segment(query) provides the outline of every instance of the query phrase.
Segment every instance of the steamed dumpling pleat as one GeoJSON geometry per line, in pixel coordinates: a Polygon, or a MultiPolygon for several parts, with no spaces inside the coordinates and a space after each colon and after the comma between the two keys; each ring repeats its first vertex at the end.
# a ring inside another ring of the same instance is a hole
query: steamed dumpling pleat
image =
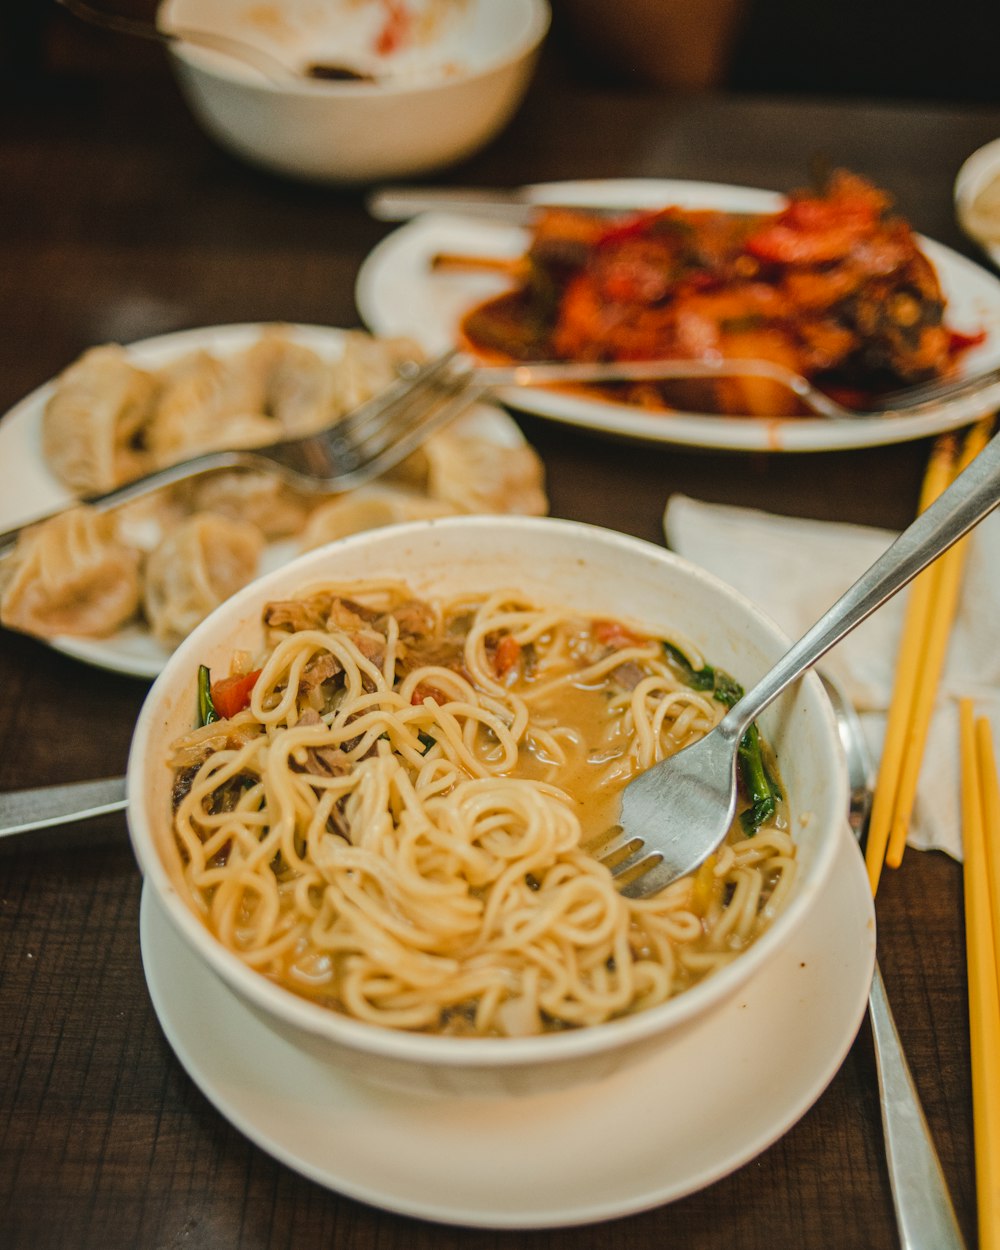
{"type": "Polygon", "coordinates": [[[252,519],[268,540],[284,538],[301,531],[312,505],[274,475],[252,471],[235,470],[217,472],[192,481],[184,487],[184,497],[189,501],[189,511],[208,511],[236,520],[252,519]]]}
{"type": "Polygon", "coordinates": [[[506,448],[482,438],[446,430],[427,441],[422,450],[426,473],[425,489],[431,498],[451,505],[458,511],[470,513],[506,513],[526,515],[544,515],[548,506],[544,485],[544,470],[538,455],[526,444],[506,448]]]}
{"type": "Polygon", "coordinates": [[[334,498],[315,509],[305,527],[300,542],[302,550],[309,550],[354,533],[377,528],[396,523],[421,519],[432,519],[455,514],[456,509],[446,503],[398,490],[374,488],[355,492],[334,498]]]}
{"type": "Polygon", "coordinates": [[[336,366],[308,347],[293,341],[276,332],[264,335],[256,349],[265,364],[267,412],[279,423],[281,430],[279,437],[296,437],[316,432],[334,423],[344,410],[339,390],[336,366]]]}
{"type": "Polygon", "coordinates": [[[124,543],[145,555],[152,551],[172,528],[178,524],[191,511],[185,504],[181,487],[166,487],[117,507],[114,512],[117,534],[124,543]]]}
{"type": "Polygon", "coordinates": [[[61,635],[108,636],[134,616],[140,603],[140,553],[120,540],[113,517],[84,507],[71,510],[23,532],[13,553],[0,562],[0,620],[9,627],[45,637],[61,635]]]}
{"type": "Polygon", "coordinates": [[[158,465],[166,464],[208,450],[230,447],[260,446],[282,437],[281,429],[266,413],[266,377],[259,361],[248,351],[223,359],[199,350],[160,370],[160,390],[148,431],[148,442],[158,465]]]}
{"type": "Polygon", "coordinates": [[[174,646],[217,606],[251,580],[256,574],[264,543],[262,532],[252,524],[205,512],[189,517],[169,533],[147,559],[143,601],[145,614],[155,636],[166,645],[174,646]]]}
{"type": "Polygon", "coordinates": [[[131,364],[122,346],[110,344],[89,349],[60,375],[42,416],[42,441],[45,460],[58,477],[76,492],[84,495],[102,493],[145,472],[150,464],[144,445],[145,428],[150,416],[157,384],[154,375],[131,364]]]}
{"type": "Polygon", "coordinates": [[[351,331],[345,335],[342,354],[336,369],[336,393],[341,412],[345,413],[372,398],[398,379],[399,366],[409,361],[419,361],[425,355],[416,343],[406,338],[378,339],[362,331],[351,331]]]}

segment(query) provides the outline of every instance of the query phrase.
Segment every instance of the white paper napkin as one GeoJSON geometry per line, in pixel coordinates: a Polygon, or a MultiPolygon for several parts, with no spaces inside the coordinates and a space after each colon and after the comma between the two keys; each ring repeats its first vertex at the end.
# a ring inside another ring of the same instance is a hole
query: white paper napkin
{"type": "MultiPolygon", "coordinates": [[[[892,532],[853,525],[784,517],[755,510],[699,502],[680,494],[669,499],[663,518],[668,547],[710,571],[754,601],[793,639],[804,633],[896,537],[892,532]]],[[[1000,746],[1000,510],[984,520],[970,536],[960,600],[925,751],[908,842],[919,849],[938,849],[961,859],[958,729],[958,697],[972,696],[978,714],[990,716],[995,740],[1000,746]]],[[[907,594],[905,589],[837,645],[821,662],[858,707],[876,761],[880,757],[907,594]]]]}

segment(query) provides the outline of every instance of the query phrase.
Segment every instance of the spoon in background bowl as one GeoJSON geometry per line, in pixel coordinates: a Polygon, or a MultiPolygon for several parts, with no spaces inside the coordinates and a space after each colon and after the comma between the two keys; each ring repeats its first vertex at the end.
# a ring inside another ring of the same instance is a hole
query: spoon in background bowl
{"type": "MultiPolygon", "coordinates": [[[[886,1158],[902,1250],[966,1250],[946,1182],[892,1014],[877,960],[869,997],[869,1014],[878,1076],[886,1158]]],[[[846,754],[850,787],[849,823],[860,845],[864,844],[873,797],[874,767],[858,714],[837,684],[827,674],[819,673],[835,713],[839,735],[846,754]]]]}
{"type": "Polygon", "coordinates": [[[134,19],[93,7],[79,0],[57,0],[75,18],[97,27],[171,46],[182,44],[205,48],[225,55],[253,68],[278,85],[304,81],[375,82],[374,76],[349,66],[315,62],[301,69],[288,65],[272,53],[236,37],[186,27],[182,28],[163,29],[153,23],[134,19]]]}

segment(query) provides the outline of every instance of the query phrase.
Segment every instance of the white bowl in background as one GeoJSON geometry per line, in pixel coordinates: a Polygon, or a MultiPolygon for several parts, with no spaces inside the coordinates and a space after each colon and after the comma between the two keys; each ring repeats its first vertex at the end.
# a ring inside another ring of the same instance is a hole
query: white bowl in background
{"type": "Polygon", "coordinates": [[[963,163],[956,178],[953,193],[958,221],[967,234],[979,245],[994,264],[1000,267],[1000,139],[996,139],[974,151],[963,163]]]}
{"type": "Polygon", "coordinates": [[[762,936],[734,962],[664,1004],[606,1024],[525,1038],[461,1038],[408,1033],[360,1022],[294,995],[254,971],[210,933],[187,900],[179,854],[171,828],[171,774],[166,762],[173,739],[193,726],[199,664],[227,671],[233,651],[261,647],[261,608],[269,599],[287,597],[322,579],[404,578],[419,595],[434,596],[515,586],[537,600],[576,608],[585,613],[636,619],[690,645],[749,687],[787,648],[787,639],[767,617],[731,588],[663,548],[605,529],[547,517],[454,517],[369,531],[312,552],[251,584],[215,611],[175,651],[144,702],[133,739],[126,781],[131,838],[148,889],[153,890],[170,922],[211,970],[270,1026],[303,1050],[371,1082],[412,1092],[481,1095],[543,1092],[605,1077],[679,1035],[683,1028],[730,998],[786,944],[827,883],[847,810],[847,774],[832,711],[817,676],[809,674],[764,712],[761,728],[775,750],[787,792],[800,869],[788,904],[762,936]]]}
{"type": "Polygon", "coordinates": [[[373,50],[389,7],[377,0],[275,0],[265,6],[246,0],[163,0],[156,21],[164,31],[190,29],[231,36],[257,46],[301,70],[313,64],[345,65],[375,74],[375,81],[334,81],[309,78],[280,83],[222,53],[184,41],[171,44],[171,61],[182,92],[195,117],[215,140],[236,155],[271,171],[309,180],[352,185],[425,173],[466,158],[493,138],[512,117],[528,86],[551,18],[547,0],[409,0],[407,8],[421,19],[419,36],[384,54],[373,50]]]}

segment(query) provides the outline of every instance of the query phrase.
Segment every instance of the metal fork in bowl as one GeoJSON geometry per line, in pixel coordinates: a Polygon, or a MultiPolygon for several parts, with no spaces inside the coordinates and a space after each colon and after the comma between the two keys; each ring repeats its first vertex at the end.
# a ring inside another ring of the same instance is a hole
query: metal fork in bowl
{"type": "Polygon", "coordinates": [[[995,435],[983,450],[941,495],[921,514],[825,614],[703,738],[634,777],[623,790],[619,824],[597,854],[608,865],[626,895],[643,898],[698,867],[721,843],[730,828],[737,802],[737,750],[746,731],[771,702],[845,636],[1000,504],[1000,435],[995,435]]]}

